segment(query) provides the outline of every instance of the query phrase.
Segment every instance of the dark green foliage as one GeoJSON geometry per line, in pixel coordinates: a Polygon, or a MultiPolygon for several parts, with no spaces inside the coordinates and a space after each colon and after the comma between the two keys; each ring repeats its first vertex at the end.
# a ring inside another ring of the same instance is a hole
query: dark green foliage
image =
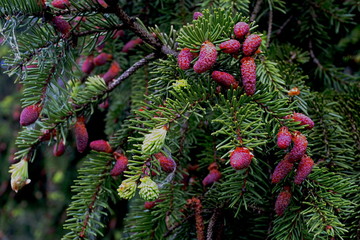
{"type": "MultiPolygon", "coordinates": [[[[71,8],[63,10],[41,6],[37,0],[25,1],[0,0],[0,40],[11,49],[3,64],[8,74],[16,77],[15,83],[21,84],[21,99],[0,99],[0,124],[9,120],[15,100],[24,107],[39,103],[42,109],[39,119],[31,126],[21,128],[15,141],[9,132],[0,127],[0,150],[6,153],[0,160],[7,159],[12,152],[1,149],[1,144],[16,145],[16,152],[11,160],[30,159],[29,178],[35,180],[18,193],[54,182],[64,184],[52,195],[46,190],[37,190],[45,201],[60,195],[58,209],[49,215],[59,219],[51,223],[55,233],[49,233],[48,238],[79,239],[217,239],[355,239],[359,236],[360,130],[359,53],[353,49],[359,41],[359,28],[355,26],[359,10],[356,1],[230,1],[226,0],[206,1],[175,1],[171,0],[147,1],[106,1],[109,7],[103,7],[93,0],[71,1],[71,8]],[[250,32],[261,35],[262,40],[261,51],[254,54],[257,81],[255,94],[251,96],[245,94],[240,71],[242,53],[231,55],[219,51],[216,63],[210,71],[197,75],[192,68],[183,72],[178,66],[176,54],[179,49],[187,47],[197,54],[203,42],[210,41],[217,45],[234,37],[233,26],[241,20],[250,23],[250,32]],[[291,132],[300,131],[310,142],[306,153],[316,162],[313,171],[301,185],[295,185],[293,181],[298,163],[294,163],[294,168],[279,184],[271,184],[271,174],[290,149],[282,150],[276,146],[276,136],[281,126],[287,126],[291,132]],[[110,177],[115,161],[113,154],[86,150],[82,155],[75,154],[73,128],[79,116],[84,116],[90,140],[107,139],[117,154],[123,153],[129,160],[128,167],[122,176],[110,177]],[[229,164],[230,153],[237,147],[247,147],[254,156],[248,168],[236,171],[229,164]],[[84,74],[80,67],[87,56],[97,56],[100,52],[109,53],[113,58],[104,65],[95,68],[91,74],[84,74]],[[54,159],[44,147],[65,140],[67,148],[65,156],[59,159],[66,166],[57,170],[51,169],[54,159]],[[210,77],[213,70],[226,72],[233,75],[240,85],[237,89],[221,87],[210,77]],[[292,196],[290,203],[283,216],[277,216],[274,210],[275,200],[285,186],[289,186],[292,196]],[[295,112],[306,114],[316,123],[311,131],[285,117],[295,112]],[[176,171],[165,173],[153,153],[161,152],[176,162],[176,171]],[[53,16],[61,16],[72,25],[69,35],[61,34],[52,24],[53,16]],[[145,192],[157,198],[155,206],[148,210],[144,206],[146,195],[138,187],[148,176],[152,179],[145,192]],[[101,77],[109,68],[112,61],[118,61],[122,71],[108,84],[101,77]],[[211,185],[204,187],[201,182],[215,167],[223,176],[211,185]],[[122,52],[123,46],[129,41],[140,37],[144,41],[128,52],[122,52]],[[296,86],[300,91],[300,95],[290,96],[287,92],[296,86]],[[192,20],[192,14],[195,10],[204,13],[198,20],[192,20]],[[128,201],[119,201],[119,192],[121,196],[135,196],[128,201]],[[65,189],[73,184],[71,200],[65,189]],[[41,173],[47,177],[47,181],[35,179],[41,173]],[[99,107],[106,100],[110,103],[108,108],[99,107]],[[46,132],[51,132],[49,141],[43,139],[46,132]],[[124,36],[116,37],[119,30],[124,30],[124,36]]],[[[11,215],[9,209],[15,208],[6,173],[8,167],[1,164],[1,173],[0,202],[4,207],[4,216],[11,215]]],[[[0,220],[0,234],[11,235],[12,226],[5,226],[3,216],[0,220]]],[[[14,122],[8,131],[15,129],[14,122]]]]}

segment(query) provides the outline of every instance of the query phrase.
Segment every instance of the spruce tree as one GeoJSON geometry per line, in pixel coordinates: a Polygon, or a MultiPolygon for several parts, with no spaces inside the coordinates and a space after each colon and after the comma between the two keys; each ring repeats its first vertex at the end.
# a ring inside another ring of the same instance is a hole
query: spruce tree
{"type": "MultiPolygon", "coordinates": [[[[22,109],[19,118],[20,128],[15,141],[16,149],[9,170],[2,164],[2,173],[10,172],[5,178],[18,194],[40,181],[35,173],[59,157],[63,162],[62,181],[65,197],[58,201],[57,216],[67,215],[65,220],[52,219],[56,237],[63,233],[62,239],[342,239],[360,238],[359,202],[360,110],[359,51],[355,46],[359,41],[358,13],[359,5],[356,0],[340,1],[323,0],[305,1],[249,1],[245,0],[181,1],[52,0],[0,0],[1,42],[10,49],[4,60],[5,71],[21,87],[20,100],[22,109]],[[66,201],[67,185],[71,185],[71,202],[66,201]]],[[[16,208],[10,200],[2,200],[5,206],[16,208]]],[[[2,196],[13,196],[8,191],[2,196]]]]}

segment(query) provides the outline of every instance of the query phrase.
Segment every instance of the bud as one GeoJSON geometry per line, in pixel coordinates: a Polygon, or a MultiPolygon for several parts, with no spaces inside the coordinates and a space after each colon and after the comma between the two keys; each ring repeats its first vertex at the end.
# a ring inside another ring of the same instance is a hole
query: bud
{"type": "Polygon", "coordinates": [[[117,63],[119,62],[113,61],[108,71],[103,75],[103,78],[107,84],[109,82],[118,75],[121,70],[120,65],[117,63]]]}
{"type": "Polygon", "coordinates": [[[273,174],[272,175],[272,183],[279,183],[292,169],[294,164],[288,161],[288,155],[286,155],[283,160],[279,162],[275,169],[273,174]]]}
{"type": "Polygon", "coordinates": [[[53,155],[57,157],[62,156],[64,154],[65,150],[65,146],[63,141],[62,140],[60,141],[56,144],[54,146],[53,151],[53,155]]]}
{"type": "Polygon", "coordinates": [[[226,41],[220,44],[219,47],[224,53],[228,53],[230,54],[234,53],[238,53],[238,50],[239,52],[241,46],[240,42],[234,39],[233,39],[226,41]]]}
{"type": "Polygon", "coordinates": [[[203,16],[204,15],[200,12],[194,12],[193,16],[193,20],[197,20],[198,18],[203,16]]]}
{"type": "Polygon", "coordinates": [[[216,61],[217,55],[217,53],[216,48],[214,44],[208,41],[205,41],[202,45],[200,51],[199,57],[193,68],[196,73],[202,73],[212,68],[216,61]]]}
{"type": "Polygon", "coordinates": [[[162,126],[162,127],[151,130],[149,134],[146,134],[142,145],[142,152],[145,154],[152,154],[156,152],[159,152],[161,148],[162,148],[165,141],[166,136],[168,128],[166,125],[162,126]]]}
{"type": "Polygon", "coordinates": [[[300,125],[309,125],[305,127],[307,128],[305,129],[312,129],[314,127],[314,123],[311,118],[310,118],[304,114],[300,113],[294,113],[292,116],[292,120],[293,118],[295,122],[300,122],[300,125]]]}
{"type": "Polygon", "coordinates": [[[296,87],[293,88],[288,91],[288,95],[291,96],[296,96],[300,94],[300,90],[296,87]]]}
{"type": "Polygon", "coordinates": [[[176,165],[175,161],[171,158],[167,157],[162,153],[158,153],[154,154],[154,155],[157,160],[158,160],[163,171],[168,172],[166,173],[170,173],[176,170],[176,165]]]}
{"type": "Polygon", "coordinates": [[[180,52],[178,56],[178,64],[180,69],[185,70],[190,69],[191,65],[191,62],[193,59],[194,58],[189,48],[183,48],[180,52]]]}
{"type": "Polygon", "coordinates": [[[235,77],[228,73],[219,71],[213,71],[211,76],[214,81],[221,85],[226,87],[230,87],[232,86],[235,88],[239,87],[238,86],[238,84],[236,80],[235,81],[235,77]]]}
{"type": "Polygon", "coordinates": [[[25,126],[27,126],[35,122],[38,118],[42,109],[40,105],[31,105],[29,106],[24,108],[21,113],[20,116],[20,125],[25,126]]]}
{"type": "Polygon", "coordinates": [[[86,128],[85,123],[84,117],[78,117],[75,126],[75,134],[77,149],[80,153],[84,152],[88,144],[88,133],[86,128]]]}
{"type": "Polygon", "coordinates": [[[147,209],[151,209],[156,205],[156,201],[148,201],[144,203],[144,208],[147,209]]]}
{"type": "Polygon", "coordinates": [[[64,35],[66,35],[70,32],[71,28],[70,24],[60,16],[55,16],[52,21],[56,29],[57,30],[64,35]]]}
{"type": "Polygon", "coordinates": [[[288,160],[291,162],[294,162],[300,160],[306,152],[308,142],[305,135],[302,134],[298,131],[297,131],[293,134],[292,138],[293,144],[294,142],[293,147],[289,154],[288,160]]]}
{"type": "Polygon", "coordinates": [[[278,216],[282,216],[284,212],[290,203],[291,199],[291,195],[292,196],[290,192],[290,188],[288,187],[284,187],[284,189],[278,196],[276,200],[275,207],[275,211],[278,216]]]}
{"type": "Polygon", "coordinates": [[[301,158],[301,160],[298,166],[296,174],[294,179],[294,183],[297,184],[301,184],[311,172],[314,164],[314,161],[309,156],[305,155],[301,158]]]}
{"type": "Polygon", "coordinates": [[[128,162],[128,158],[123,154],[118,152],[114,152],[113,154],[116,161],[116,162],[113,168],[110,173],[111,176],[118,176],[124,172],[127,168],[128,162]]]}
{"type": "Polygon", "coordinates": [[[255,34],[250,34],[245,40],[243,44],[242,50],[243,50],[244,55],[249,56],[254,54],[260,46],[262,41],[261,37],[255,34]]]}
{"type": "Polygon", "coordinates": [[[234,33],[236,37],[236,38],[240,39],[244,38],[247,33],[248,35],[249,29],[249,25],[247,23],[243,22],[238,22],[234,27],[234,33]]]}
{"type": "Polygon", "coordinates": [[[216,169],[212,169],[208,175],[204,178],[202,182],[203,186],[207,186],[213,184],[215,182],[219,181],[219,180],[221,177],[221,173],[220,171],[216,169]]]}
{"type": "Polygon", "coordinates": [[[51,3],[53,7],[61,9],[66,9],[67,6],[70,6],[70,4],[69,0],[53,0],[52,3],[51,3]]]}
{"type": "Polygon", "coordinates": [[[135,181],[132,181],[128,179],[123,181],[122,182],[118,189],[117,189],[119,197],[125,199],[130,199],[134,197],[136,190],[137,185],[135,181]]]}
{"type": "Polygon", "coordinates": [[[105,64],[106,64],[107,61],[111,61],[113,58],[111,54],[103,53],[99,54],[96,58],[95,56],[93,63],[94,61],[95,66],[101,66],[105,64]]]}
{"type": "Polygon", "coordinates": [[[277,136],[277,146],[282,149],[285,149],[289,147],[291,143],[291,138],[292,138],[291,134],[286,126],[284,126],[280,128],[278,133],[277,136]]]}
{"type": "Polygon", "coordinates": [[[138,39],[131,40],[124,45],[122,49],[122,53],[123,52],[127,53],[128,52],[134,48],[138,45],[142,43],[144,41],[140,38],[136,38],[138,39]]]}
{"type": "Polygon", "coordinates": [[[113,39],[115,39],[123,37],[125,34],[124,30],[120,29],[121,30],[115,30],[114,34],[112,38],[113,39]]]}
{"type": "Polygon", "coordinates": [[[255,63],[254,58],[250,57],[243,57],[245,58],[241,59],[241,74],[243,85],[245,89],[246,94],[249,96],[254,95],[254,94],[256,90],[256,67],[255,63]]]}
{"type": "Polygon", "coordinates": [[[230,163],[233,168],[237,170],[243,169],[249,167],[249,166],[254,155],[250,152],[248,148],[242,147],[238,147],[233,151],[231,152],[230,157],[230,163]]]}
{"type": "Polygon", "coordinates": [[[140,179],[141,183],[138,187],[140,189],[139,193],[140,197],[147,201],[152,201],[158,198],[159,196],[159,189],[157,185],[154,181],[152,181],[150,177],[146,176],[140,179]]]}
{"type": "Polygon", "coordinates": [[[16,192],[26,185],[30,183],[31,181],[32,180],[28,179],[28,159],[26,158],[22,158],[21,161],[15,164],[12,164],[10,167],[9,173],[11,173],[11,185],[12,189],[16,192]]]}
{"type": "Polygon", "coordinates": [[[176,82],[172,84],[173,89],[176,91],[180,91],[182,89],[188,89],[190,85],[188,84],[187,80],[183,79],[179,79],[181,80],[176,80],[176,82]]]}
{"type": "Polygon", "coordinates": [[[87,57],[84,62],[82,66],[82,71],[87,74],[90,74],[93,70],[95,66],[93,61],[94,59],[95,58],[91,55],[87,57]]]}
{"type": "Polygon", "coordinates": [[[113,152],[113,151],[110,145],[107,141],[103,140],[95,140],[90,143],[90,147],[91,149],[96,151],[109,153],[113,152]]]}
{"type": "Polygon", "coordinates": [[[104,1],[106,0],[97,0],[97,1],[102,7],[107,8],[108,6],[108,4],[104,1]]]}

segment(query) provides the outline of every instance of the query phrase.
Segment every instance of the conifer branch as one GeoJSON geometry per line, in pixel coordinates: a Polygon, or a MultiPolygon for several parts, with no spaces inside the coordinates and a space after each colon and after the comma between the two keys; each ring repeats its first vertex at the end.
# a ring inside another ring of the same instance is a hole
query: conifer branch
{"type": "Polygon", "coordinates": [[[125,13],[125,11],[116,3],[112,1],[111,1],[109,8],[113,9],[114,13],[118,16],[120,20],[122,20],[125,27],[132,31],[142,39],[149,44],[154,47],[157,51],[166,55],[169,54],[176,56],[177,55],[176,51],[175,51],[171,49],[167,46],[166,45],[162,45],[159,40],[152,35],[146,31],[141,26],[125,13]]]}
{"type": "Polygon", "coordinates": [[[124,25],[123,24],[119,24],[110,28],[103,28],[90,30],[79,32],[74,32],[73,35],[78,37],[82,37],[84,36],[96,34],[96,33],[107,32],[115,30],[119,30],[124,29],[124,25]]]}

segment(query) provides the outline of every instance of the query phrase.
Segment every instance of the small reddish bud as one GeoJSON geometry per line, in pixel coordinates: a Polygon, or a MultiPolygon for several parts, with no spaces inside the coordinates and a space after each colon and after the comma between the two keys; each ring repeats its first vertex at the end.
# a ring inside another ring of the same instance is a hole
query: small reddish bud
{"type": "Polygon", "coordinates": [[[212,170],[211,170],[209,174],[204,178],[202,182],[203,186],[207,186],[213,184],[215,182],[219,181],[219,180],[221,177],[221,172],[219,170],[215,169],[214,169],[212,170]]]}
{"type": "Polygon", "coordinates": [[[124,45],[122,49],[122,52],[126,52],[126,53],[133,49],[134,48],[138,45],[142,43],[144,41],[140,38],[136,38],[138,39],[131,40],[124,45]]]}
{"type": "Polygon", "coordinates": [[[277,146],[282,149],[285,149],[289,147],[290,146],[292,137],[291,134],[286,126],[282,126],[284,127],[281,127],[277,135],[277,146]]]}
{"type": "Polygon", "coordinates": [[[248,96],[250,96],[254,94],[256,90],[256,65],[253,57],[245,57],[241,59],[241,70],[242,80],[245,91],[248,96]]]}
{"type": "Polygon", "coordinates": [[[191,62],[193,59],[194,58],[189,48],[185,48],[181,50],[178,56],[178,64],[180,68],[180,69],[185,70],[189,69],[191,64],[191,62]]]}
{"type": "Polygon", "coordinates": [[[97,0],[97,1],[102,7],[107,8],[108,6],[108,4],[103,0],[97,0]]]}
{"type": "Polygon", "coordinates": [[[105,46],[105,40],[104,42],[105,37],[106,36],[102,35],[98,37],[96,45],[96,48],[99,52],[102,51],[102,50],[105,46]]]}
{"type": "Polygon", "coordinates": [[[216,169],[218,169],[218,166],[216,162],[211,163],[208,167],[209,172],[210,171],[216,169]]]}
{"type": "Polygon", "coordinates": [[[62,156],[64,154],[65,150],[65,146],[63,141],[59,141],[58,143],[54,145],[53,151],[53,155],[57,157],[62,156]]]}
{"type": "Polygon", "coordinates": [[[118,75],[121,70],[120,65],[117,63],[119,62],[113,61],[108,71],[103,75],[103,78],[107,84],[109,82],[118,75]]]}
{"type": "Polygon", "coordinates": [[[94,68],[95,67],[94,62],[94,57],[91,55],[87,57],[84,62],[82,66],[82,71],[87,74],[90,74],[94,68]]]}
{"type": "Polygon", "coordinates": [[[308,142],[305,135],[302,134],[298,131],[297,131],[293,134],[292,139],[293,143],[293,147],[289,154],[288,160],[291,162],[294,162],[299,160],[303,157],[305,153],[307,148],[308,142]]]}
{"type": "Polygon", "coordinates": [[[282,216],[284,213],[289,204],[290,204],[291,198],[292,194],[291,196],[290,190],[286,189],[286,186],[283,191],[279,194],[276,200],[275,207],[275,211],[278,216],[282,216]]]}
{"type": "Polygon", "coordinates": [[[39,137],[39,139],[41,142],[48,141],[50,140],[52,136],[56,136],[57,132],[56,133],[56,129],[51,129],[53,130],[46,129],[48,130],[42,131],[42,136],[39,137]]]}
{"type": "Polygon", "coordinates": [[[107,99],[98,105],[100,106],[98,107],[105,109],[107,109],[109,106],[109,100],[107,99]]]}
{"type": "Polygon", "coordinates": [[[245,37],[245,35],[247,35],[249,31],[249,25],[247,23],[243,22],[238,22],[234,27],[234,33],[236,37],[236,38],[241,39],[245,37]]]}
{"type": "Polygon", "coordinates": [[[288,95],[291,96],[296,96],[300,94],[300,90],[296,87],[293,88],[288,91],[288,95]]]}
{"type": "Polygon", "coordinates": [[[278,164],[275,169],[273,174],[272,175],[272,183],[278,183],[283,179],[284,179],[287,174],[292,170],[294,164],[288,161],[288,155],[286,155],[284,159],[278,163],[278,164]]]}
{"type": "Polygon", "coordinates": [[[312,129],[314,126],[314,121],[313,123],[312,119],[305,115],[301,113],[295,113],[292,115],[292,119],[293,118],[295,122],[300,122],[300,125],[309,125],[305,127],[307,128],[305,129],[312,129]]]}
{"type": "Polygon", "coordinates": [[[309,156],[305,155],[301,158],[301,160],[298,166],[296,174],[294,179],[294,183],[297,184],[301,184],[311,172],[314,164],[314,161],[309,156]]]}
{"type": "Polygon", "coordinates": [[[42,109],[42,107],[38,105],[31,105],[29,106],[24,108],[21,113],[20,116],[20,125],[25,126],[27,126],[35,122],[38,118],[42,109]]]}
{"type": "Polygon", "coordinates": [[[240,50],[241,46],[240,42],[234,39],[233,39],[226,41],[220,44],[219,47],[224,53],[230,53],[228,54],[236,53],[240,50]]]}
{"type": "Polygon", "coordinates": [[[144,208],[147,209],[153,209],[151,208],[155,207],[156,203],[156,201],[148,201],[150,202],[145,202],[144,204],[144,208]]]}
{"type": "Polygon", "coordinates": [[[113,151],[109,143],[110,142],[108,142],[104,140],[95,140],[90,143],[90,148],[93,150],[101,152],[105,152],[109,153],[113,152],[113,151]]]}
{"type": "Polygon", "coordinates": [[[202,45],[200,51],[199,57],[193,68],[196,73],[202,73],[212,68],[216,61],[217,55],[217,53],[216,48],[214,44],[208,41],[205,41],[202,45]]]}
{"type": "Polygon", "coordinates": [[[204,15],[200,12],[194,12],[193,16],[193,20],[197,20],[198,18],[203,16],[204,15]]]}
{"type": "Polygon", "coordinates": [[[96,67],[97,66],[101,66],[105,64],[106,64],[107,61],[111,61],[113,58],[111,54],[103,53],[100,54],[96,57],[95,57],[93,61],[96,67]]]}
{"type": "Polygon", "coordinates": [[[158,160],[163,171],[168,172],[166,173],[170,173],[172,172],[176,169],[176,165],[175,161],[171,158],[167,157],[162,153],[157,153],[153,156],[158,160]]]}
{"type": "Polygon", "coordinates": [[[238,84],[234,77],[230,74],[225,72],[217,71],[213,71],[211,77],[212,75],[212,79],[219,84],[224,86],[227,87],[233,86],[235,88],[239,87],[238,86],[238,84]]]}
{"type": "Polygon", "coordinates": [[[81,153],[84,152],[88,144],[88,133],[86,128],[85,123],[84,117],[78,117],[77,121],[75,125],[75,134],[77,150],[81,153]]]}
{"type": "Polygon", "coordinates": [[[243,44],[242,50],[243,50],[244,55],[249,56],[254,54],[257,50],[261,44],[262,40],[261,37],[255,34],[250,34],[245,40],[243,44]]]}
{"type": "Polygon", "coordinates": [[[124,30],[120,29],[121,30],[117,30],[115,31],[113,37],[112,35],[112,39],[115,39],[123,37],[125,34],[124,30]]]}
{"type": "Polygon", "coordinates": [[[71,28],[70,24],[60,16],[55,16],[52,21],[55,27],[58,31],[64,35],[66,35],[70,32],[71,28]]]}
{"type": "Polygon", "coordinates": [[[250,164],[254,155],[250,152],[248,148],[242,147],[237,147],[230,155],[230,163],[233,168],[237,170],[243,169],[249,167],[250,164]]]}
{"type": "Polygon", "coordinates": [[[118,152],[114,152],[113,155],[116,160],[116,162],[113,168],[110,173],[111,176],[118,176],[124,172],[127,168],[128,162],[128,158],[123,154],[118,152]]]}
{"type": "Polygon", "coordinates": [[[69,0],[53,0],[52,3],[51,3],[53,7],[61,9],[66,9],[67,6],[70,6],[70,4],[69,0]]]}

